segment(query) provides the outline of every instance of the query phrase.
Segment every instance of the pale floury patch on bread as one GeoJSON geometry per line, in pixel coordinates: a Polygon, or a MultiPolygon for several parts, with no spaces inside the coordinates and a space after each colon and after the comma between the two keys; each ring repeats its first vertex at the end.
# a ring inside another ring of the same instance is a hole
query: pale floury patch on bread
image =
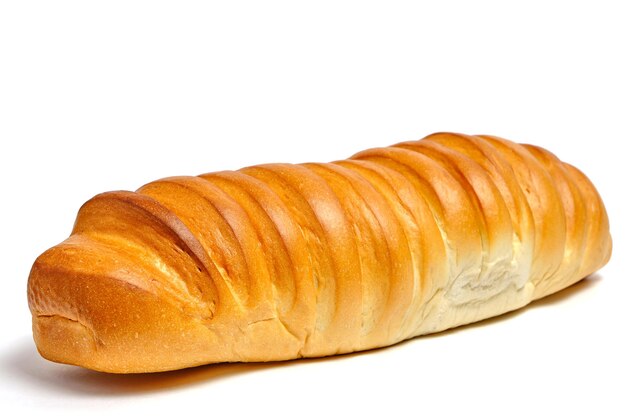
{"type": "Polygon", "coordinates": [[[402,340],[503,314],[571,285],[602,267],[610,258],[611,244],[607,214],[596,189],[582,173],[540,147],[518,144],[496,137],[438,133],[420,140],[361,152],[349,159],[330,163],[270,164],[192,177],[172,177],[149,183],[135,192],[109,192],[94,197],[80,209],[71,237],[38,257],[29,276],[28,291],[35,341],[41,354],[51,360],[108,372],[125,373],[163,371],[217,362],[282,360],[338,354],[391,345],[402,340]]]}

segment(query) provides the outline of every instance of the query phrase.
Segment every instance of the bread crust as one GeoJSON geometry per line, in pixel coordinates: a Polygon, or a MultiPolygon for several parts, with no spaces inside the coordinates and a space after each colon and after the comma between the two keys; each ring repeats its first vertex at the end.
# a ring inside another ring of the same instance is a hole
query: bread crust
{"type": "Polygon", "coordinates": [[[599,194],[585,174],[538,146],[520,145],[498,137],[437,133],[420,140],[363,151],[348,159],[330,163],[268,164],[192,177],[170,177],[147,184],[135,192],[116,191],[98,195],[81,207],[71,237],[37,257],[28,280],[28,300],[33,319],[33,334],[39,352],[47,359],[107,372],[123,373],[164,371],[217,362],[287,360],[302,357],[317,357],[387,346],[417,335],[435,332],[509,312],[575,283],[608,263],[612,249],[607,214],[599,194]]]}

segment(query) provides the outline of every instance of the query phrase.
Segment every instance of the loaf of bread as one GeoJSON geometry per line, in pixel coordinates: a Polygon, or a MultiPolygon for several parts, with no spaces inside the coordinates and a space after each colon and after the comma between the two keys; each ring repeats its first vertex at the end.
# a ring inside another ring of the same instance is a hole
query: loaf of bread
{"type": "Polygon", "coordinates": [[[340,354],[391,345],[403,340],[503,314],[571,285],[605,265],[611,252],[608,218],[600,197],[591,182],[579,171],[540,147],[517,144],[497,137],[439,133],[417,141],[363,151],[346,160],[329,163],[270,164],[192,177],[172,177],[149,183],[135,192],[117,191],[97,195],[81,207],[71,237],[37,257],[29,277],[28,292],[35,341],[41,355],[50,360],[113,373],[156,372],[219,362],[284,360],[340,354]]]}

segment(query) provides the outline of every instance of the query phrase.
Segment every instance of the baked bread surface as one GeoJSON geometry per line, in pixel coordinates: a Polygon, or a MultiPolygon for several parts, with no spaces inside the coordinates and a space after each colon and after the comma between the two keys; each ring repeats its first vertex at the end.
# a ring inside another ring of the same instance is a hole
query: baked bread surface
{"type": "Polygon", "coordinates": [[[149,183],[135,192],[118,191],[99,194],[81,206],[71,237],[37,257],[28,280],[28,299],[33,318],[34,339],[41,355],[48,359],[102,371],[120,373],[164,371],[218,362],[283,360],[339,354],[390,345],[406,339],[500,315],[569,286],[604,266],[612,253],[607,214],[595,187],[581,172],[540,147],[517,144],[497,137],[436,133],[421,140],[363,151],[348,159],[330,163],[268,164],[192,177],[172,177],[149,183]]]}

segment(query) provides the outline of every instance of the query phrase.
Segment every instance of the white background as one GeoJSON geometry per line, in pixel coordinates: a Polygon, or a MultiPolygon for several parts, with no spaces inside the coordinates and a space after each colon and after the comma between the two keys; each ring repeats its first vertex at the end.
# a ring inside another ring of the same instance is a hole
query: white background
{"type": "Polygon", "coordinates": [[[626,289],[622,246],[626,235],[623,145],[626,133],[626,15],[619,1],[431,2],[265,2],[4,1],[0,5],[0,82],[1,258],[0,402],[3,408],[44,414],[186,415],[225,415],[233,412],[280,415],[395,415],[624,415],[626,289]],[[344,158],[362,149],[415,139],[440,130],[491,134],[543,146],[582,169],[595,183],[608,207],[615,247],[611,264],[581,284],[518,312],[494,320],[372,352],[322,360],[306,360],[277,364],[220,365],[155,375],[123,376],[101,374],[47,362],[39,357],[32,341],[25,289],[29,270],[37,254],[68,236],[77,210],[84,201],[103,190],[134,189],[153,179],[178,174],[195,174],[265,162],[323,161],[344,158]]]}

